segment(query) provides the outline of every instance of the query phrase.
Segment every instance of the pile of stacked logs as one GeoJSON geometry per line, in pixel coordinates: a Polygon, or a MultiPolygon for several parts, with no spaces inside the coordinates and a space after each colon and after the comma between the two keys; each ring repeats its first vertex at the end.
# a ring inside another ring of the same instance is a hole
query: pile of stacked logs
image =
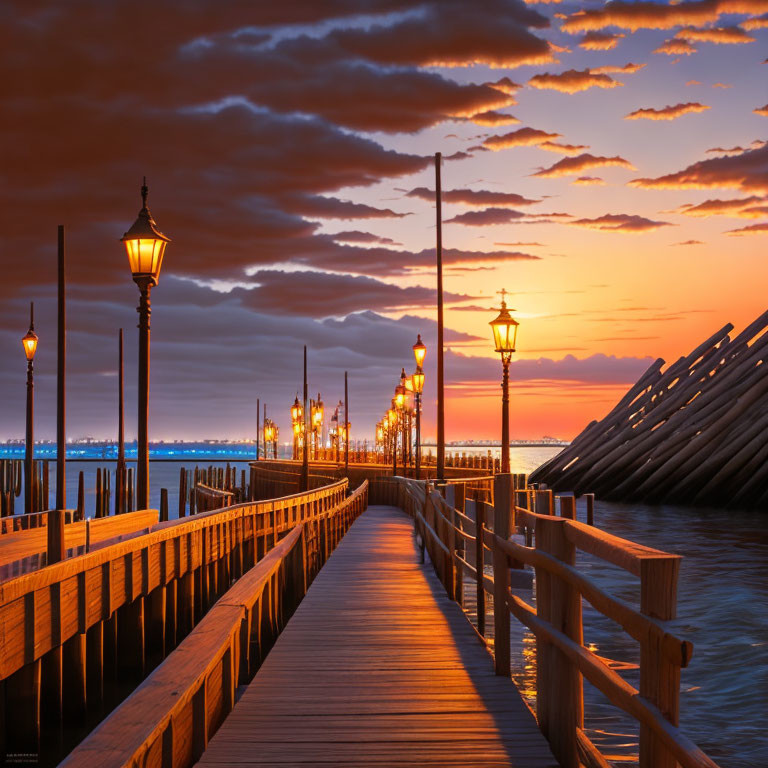
{"type": "Polygon", "coordinates": [[[556,490],[593,491],[603,499],[723,507],[764,508],[768,499],[768,339],[768,311],[733,339],[728,335],[734,328],[729,324],[664,371],[665,360],[657,359],[605,418],[593,422],[563,451],[537,469],[530,477],[530,482],[543,483],[556,490]]]}

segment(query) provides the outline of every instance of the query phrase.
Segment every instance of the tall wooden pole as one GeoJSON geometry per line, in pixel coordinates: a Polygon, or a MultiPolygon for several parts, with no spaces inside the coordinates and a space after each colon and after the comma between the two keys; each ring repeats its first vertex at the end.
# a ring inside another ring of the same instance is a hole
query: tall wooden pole
{"type": "Polygon", "coordinates": [[[261,399],[257,398],[257,424],[256,447],[256,461],[260,460],[259,459],[260,432],[260,400],[261,399]]]}
{"type": "Polygon", "coordinates": [[[57,463],[56,500],[55,509],[49,514],[47,536],[47,561],[49,565],[64,559],[65,555],[64,528],[64,518],[66,506],[66,328],[65,261],[65,231],[63,225],[58,225],[58,313],[57,344],[57,463]]]}
{"type": "Polygon", "coordinates": [[[441,153],[437,152],[435,156],[436,202],[436,251],[437,273],[437,479],[442,482],[445,478],[445,435],[444,412],[444,393],[443,320],[443,285],[442,262],[442,225],[441,202],[441,153]]]}
{"type": "Polygon", "coordinates": [[[510,358],[505,356],[503,359],[502,403],[502,442],[501,473],[508,474],[510,470],[509,403],[509,372],[510,358]]]}
{"type": "Polygon", "coordinates": [[[116,495],[115,514],[121,514],[125,512],[125,494],[126,472],[124,426],[124,364],[123,331],[121,327],[119,334],[118,387],[118,451],[116,485],[116,495]]]}
{"type": "MultiPolygon", "coordinates": [[[[26,396],[26,421],[25,444],[25,464],[24,468],[25,482],[25,514],[36,512],[34,501],[34,380],[34,371],[33,360],[28,358],[27,363],[26,396]]],[[[34,303],[30,302],[30,331],[34,331],[34,303]]]]}
{"type": "Polygon", "coordinates": [[[149,456],[148,433],[150,357],[150,317],[151,313],[150,294],[153,281],[143,277],[137,280],[140,291],[140,303],[137,310],[139,314],[139,362],[138,397],[138,427],[136,509],[144,510],[149,508],[149,456]]]}
{"type": "Polygon", "coordinates": [[[348,404],[348,374],[346,370],[344,376],[345,398],[345,473],[348,478],[349,470],[349,429],[350,425],[349,421],[348,404]]]}
{"type": "Polygon", "coordinates": [[[308,447],[308,424],[309,420],[308,409],[308,389],[307,366],[307,348],[305,344],[304,349],[304,371],[303,394],[304,436],[303,457],[301,477],[301,490],[308,491],[308,483],[309,465],[308,460],[309,456],[308,447]]]}
{"type": "Polygon", "coordinates": [[[58,340],[57,363],[57,465],[56,510],[66,510],[66,323],[65,268],[65,233],[64,226],[58,225],[58,340]]]}

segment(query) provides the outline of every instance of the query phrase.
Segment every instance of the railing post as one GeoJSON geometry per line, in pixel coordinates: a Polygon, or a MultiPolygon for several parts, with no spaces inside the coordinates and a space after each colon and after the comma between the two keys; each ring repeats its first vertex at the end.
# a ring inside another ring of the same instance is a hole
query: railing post
{"type": "Polygon", "coordinates": [[[576,501],[574,496],[560,496],[560,517],[575,520],[576,518],[576,501]]]}
{"type": "Polygon", "coordinates": [[[554,501],[553,492],[550,490],[536,490],[534,498],[534,510],[536,514],[549,515],[554,515],[554,501]]]}
{"type": "Polygon", "coordinates": [[[485,502],[475,501],[476,519],[475,562],[478,577],[477,584],[476,603],[478,630],[481,635],[485,636],[485,622],[486,606],[484,582],[484,563],[485,559],[483,541],[483,532],[485,524],[485,512],[486,506],[485,502]]]}
{"type": "MultiPolygon", "coordinates": [[[[507,593],[509,585],[509,569],[506,553],[494,545],[493,552],[494,595],[494,653],[496,674],[509,677],[511,673],[510,648],[510,620],[507,602],[507,593]]],[[[513,491],[512,475],[508,473],[496,475],[494,479],[494,534],[504,540],[508,540],[510,533],[510,513],[513,491]]]]}
{"type": "Polygon", "coordinates": [[[584,495],[586,500],[587,510],[587,525],[594,525],[594,509],[595,493],[588,493],[584,495]]]}
{"type": "MultiPolygon", "coordinates": [[[[537,716],[540,728],[549,741],[554,755],[564,768],[579,768],[576,728],[583,728],[583,684],[580,672],[560,650],[537,638],[537,716]]],[[[581,597],[579,592],[564,580],[547,572],[545,568],[536,568],[537,616],[579,644],[583,646],[581,597]]],[[[567,539],[565,533],[566,521],[562,518],[552,517],[536,519],[536,548],[571,566],[575,565],[575,547],[567,539]]]]}
{"type": "MultiPolygon", "coordinates": [[[[647,637],[641,644],[640,675],[640,695],[656,706],[673,725],[679,725],[679,704],[680,670],[662,651],[660,638],[647,637]]],[[[663,557],[649,558],[641,560],[641,613],[665,621],[676,617],[677,582],[681,557],[671,555],[663,557]]],[[[640,724],[639,768],[676,768],[677,762],[649,727],[640,724]]]]}

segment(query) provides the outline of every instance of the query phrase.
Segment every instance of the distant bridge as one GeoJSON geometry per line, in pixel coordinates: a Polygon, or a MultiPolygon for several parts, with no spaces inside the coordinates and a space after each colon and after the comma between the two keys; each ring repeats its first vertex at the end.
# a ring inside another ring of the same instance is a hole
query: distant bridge
{"type": "MultiPolygon", "coordinates": [[[[468,474],[450,479],[439,493],[424,480],[391,477],[359,466],[352,492],[346,479],[331,481],[322,465],[310,468],[317,489],[231,505],[232,490],[201,483],[197,515],[142,527],[120,540],[0,583],[0,675],[4,696],[2,745],[7,761],[39,757],[40,764],[76,768],[124,766],[333,765],[608,766],[584,730],[582,679],[586,678],[614,704],[640,721],[640,765],[644,768],[717,768],[678,728],[680,668],[688,664],[693,646],[669,631],[664,622],[675,615],[679,557],[628,542],[575,519],[575,498],[527,488],[524,476],[468,474]],[[581,598],[618,623],[640,646],[640,692],[634,689],[583,644],[581,598]],[[529,627],[536,636],[536,714],[527,709],[510,678],[510,615],[529,627]],[[627,571],[639,579],[639,611],[598,588],[574,566],[577,548],[627,571]],[[537,607],[529,606],[509,589],[511,570],[526,565],[535,569],[537,607]]],[[[290,489],[299,474],[260,461],[252,467],[248,491],[290,489]]],[[[18,532],[0,535],[0,555],[11,542],[18,532]]]]}

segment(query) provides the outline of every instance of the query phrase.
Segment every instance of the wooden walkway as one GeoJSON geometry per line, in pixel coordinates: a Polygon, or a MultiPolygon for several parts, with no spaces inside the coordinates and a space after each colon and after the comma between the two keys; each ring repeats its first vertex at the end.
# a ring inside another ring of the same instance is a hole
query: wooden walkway
{"type": "Polygon", "coordinates": [[[419,565],[411,520],[396,508],[372,506],[356,521],[320,573],[258,673],[210,743],[198,766],[377,766],[513,766],[521,768],[553,768],[557,765],[545,740],[511,680],[494,675],[492,661],[458,606],[448,598],[429,566],[419,565]]]}

